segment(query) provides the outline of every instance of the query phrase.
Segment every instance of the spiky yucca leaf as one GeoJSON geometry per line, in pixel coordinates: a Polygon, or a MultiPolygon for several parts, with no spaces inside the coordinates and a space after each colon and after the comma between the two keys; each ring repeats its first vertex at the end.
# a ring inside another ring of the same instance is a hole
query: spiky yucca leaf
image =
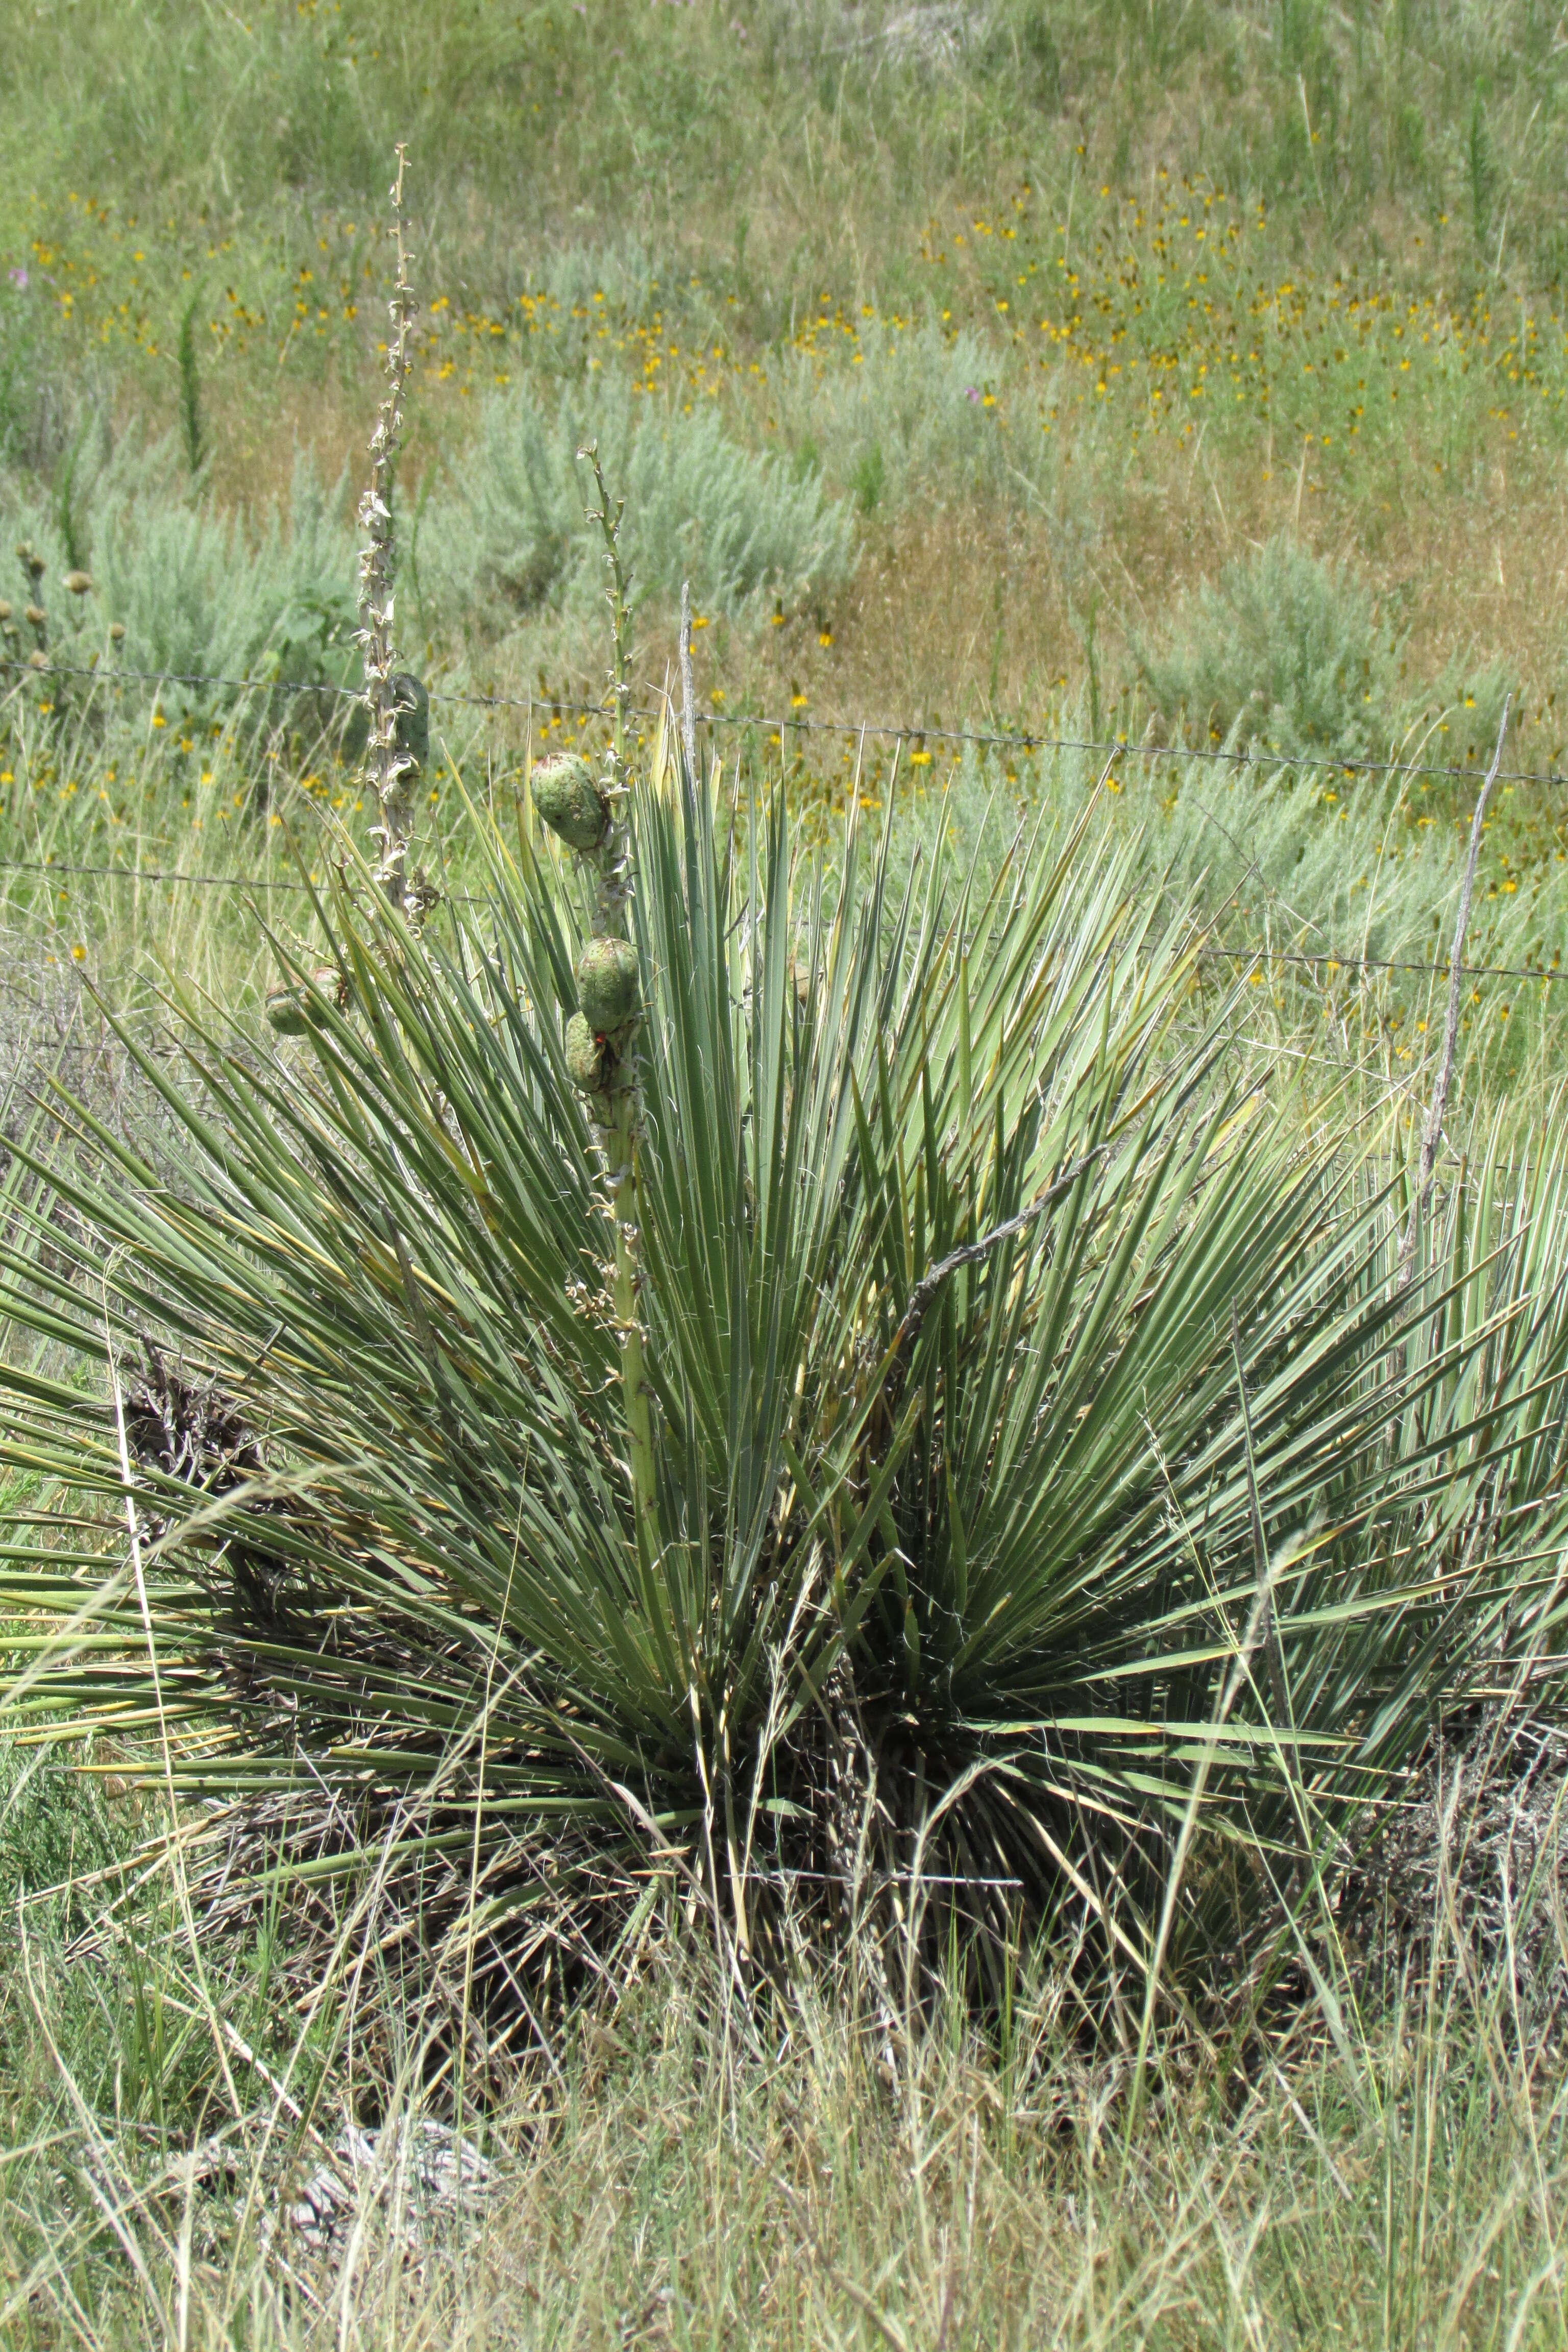
{"type": "MultiPolygon", "coordinates": [[[[487,834],[489,892],[423,940],[347,887],[326,909],[345,1009],[321,990],[299,1044],[265,1051],[190,1014],[184,1081],[143,1059],[184,1140],[176,1186],[100,1129],[101,1177],[48,1171],[5,1253],[3,1311],[78,1356],[89,1382],[11,1368],[5,1455],[106,1505],[121,1491],[116,1391],[144,1412],[148,1345],[240,1412],[260,1455],[181,1465],[142,1443],[133,1483],[146,1553],[147,1623],[115,1534],[49,1565],[24,1534],[2,1570],[9,1605],[87,1618],[16,1697],[28,1723],[147,1728],[159,1700],[184,1788],[310,1819],[326,1872],[382,1834],[452,1887],[478,1852],[490,1918],[571,1907],[654,1856],[702,1880],[745,1941],[758,1916],[745,1887],[819,1886],[842,1869],[848,1784],[879,1861],[966,1881],[977,1917],[1118,1885],[1137,1933],[1201,1766],[1205,1802],[1277,1884],[1411,1756],[1483,1652],[1549,1637],[1563,1534],[1564,1139],[1526,1171],[1489,1166],[1474,1223],[1452,1222],[1408,1294],[1393,1278],[1398,1202],[1221,1076],[1225,1022],[1191,1035],[1195,938],[1131,901],[1128,862],[1085,821],[1059,857],[1022,839],[988,891],[919,860],[897,889],[889,834],[868,843],[853,813],[832,875],[795,862],[782,803],[731,833],[661,740],[634,803],[636,940],[642,974],[639,1314],[656,1426],[657,1542],[634,1542],[606,1199],[563,1045],[586,910],[551,850],[487,834]]],[[[1258,1921],[1259,1879],[1197,1877],[1182,1921],[1200,1947],[1258,1921]]]]}

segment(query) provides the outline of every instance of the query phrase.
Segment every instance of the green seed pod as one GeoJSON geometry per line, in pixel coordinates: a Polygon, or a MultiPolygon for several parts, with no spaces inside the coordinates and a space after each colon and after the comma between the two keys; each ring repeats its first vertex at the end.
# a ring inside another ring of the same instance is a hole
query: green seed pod
{"type": "Polygon", "coordinates": [[[565,1030],[565,1056],[569,1074],[574,1085],[583,1092],[593,1095],[605,1091],[606,1076],[613,1056],[603,1039],[595,1035],[582,1013],[571,1015],[565,1030]]]}
{"type": "MultiPolygon", "coordinates": [[[[266,1001],[266,1015],[269,1025],[281,1035],[300,1035],[310,1027],[321,1028],[325,1024],[319,999],[301,988],[284,986],[269,992],[266,1001]]],[[[321,967],[310,974],[316,991],[341,1012],[347,1009],[348,992],[342,974],[334,967],[321,967]]]]}
{"type": "Polygon", "coordinates": [[[591,1029],[598,1036],[613,1035],[637,1019],[639,1008],[638,961],[635,947],[626,940],[610,937],[590,938],[582,950],[575,974],[580,1007],[591,1029]]]}
{"type": "Polygon", "coordinates": [[[569,846],[585,855],[598,847],[608,827],[608,810],[584,760],[574,752],[559,752],[533,764],[530,782],[534,804],[542,821],[569,846]]]}
{"type": "Polygon", "coordinates": [[[269,992],[266,1000],[266,1017],[270,1027],[280,1035],[294,1036],[304,1034],[308,1025],[304,1004],[300,994],[291,987],[281,987],[269,992]]]}
{"type": "Polygon", "coordinates": [[[80,570],[73,570],[65,575],[64,585],[71,595],[80,597],[91,592],[93,584],[90,573],[80,570]]]}

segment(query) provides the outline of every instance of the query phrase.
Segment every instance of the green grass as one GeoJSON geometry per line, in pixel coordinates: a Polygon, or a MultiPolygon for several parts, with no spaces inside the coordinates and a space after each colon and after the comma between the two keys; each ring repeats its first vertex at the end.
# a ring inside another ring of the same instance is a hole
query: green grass
{"type": "MultiPolygon", "coordinates": [[[[0,771],[11,814],[0,877],[0,919],[36,969],[68,994],[83,978],[124,1009],[151,1008],[175,976],[224,1012],[251,1018],[277,971],[255,914],[306,951],[321,941],[305,880],[328,873],[323,822],[368,823],[358,771],[310,706],[274,752],[243,706],[219,718],[171,711],[162,727],[95,688],[58,718],[46,693],[13,708],[10,768],[0,771]]],[[[1434,1068],[1473,789],[1433,775],[1392,780],[1129,753],[1112,776],[1101,823],[1131,846],[1142,887],[1179,905],[1191,891],[1214,939],[1198,975],[1199,1004],[1214,1007],[1249,954],[1260,954],[1247,1024],[1259,1066],[1281,1053],[1300,1060],[1308,1098],[1335,1096],[1349,1076],[1359,1109],[1416,1118],[1434,1068]]],[[[1563,825],[1535,787],[1503,782],[1492,797],[1468,935],[1467,961],[1482,969],[1463,1008],[1458,1099],[1466,1117],[1503,1105],[1521,1133],[1539,1123],[1563,1074],[1568,876],[1563,825]]],[[[719,752],[759,782],[785,777],[809,835],[830,845],[858,763],[867,809],[879,812],[891,793],[903,856],[945,829],[953,850],[994,871],[1020,820],[1063,837],[1103,765],[1094,752],[994,753],[935,744],[902,749],[809,737],[779,743],[761,727],[712,731],[719,752]]],[[[464,812],[464,793],[514,825],[529,750],[595,739],[595,725],[436,705],[437,758],[422,814],[427,855],[458,901],[482,870],[464,812]]],[[[1063,732],[1082,736],[1092,723],[1087,702],[1062,709],[1063,732]]]]}
{"type": "MultiPolygon", "coordinates": [[[[698,692],[716,715],[868,718],[1141,738],[1149,723],[1211,742],[1256,709],[1276,743],[1484,764],[1502,686],[1515,689],[1514,764],[1560,763],[1559,490],[1564,425],[1561,244],[1546,187],[1562,64],[1529,5],[1336,16],[1289,7],[1000,9],[969,45],[880,44],[836,12],[668,10],[412,11],[393,44],[357,11],[35,11],[6,56],[0,233],[8,257],[4,524],[46,559],[42,582],[5,582],[14,656],[33,648],[22,603],[38,595],[54,658],[341,683],[353,675],[351,481],[375,394],[390,141],[410,138],[424,317],[401,502],[405,649],[439,686],[598,700],[595,604],[570,452],[591,428],[637,493],[643,699],[664,681],[679,577],[695,579],[698,692]],[[1321,674],[1310,692],[1254,549],[1282,550],[1321,674]]],[[[280,814],[301,776],[353,817],[317,706],[198,688],[55,687],[0,705],[5,854],[26,863],[112,836],[115,861],[270,874],[274,842],[248,816],[280,814]]],[[[1558,789],[1499,804],[1487,887],[1538,908],[1521,963],[1562,957],[1553,877],[1568,840],[1558,789]]],[[[781,729],[740,738],[753,769],[776,752],[802,795],[843,793],[856,746],[781,729]]],[[[495,754],[514,772],[531,728],[526,709],[481,722],[448,705],[444,738],[471,789],[495,754]]],[[[121,929],[70,877],[54,908],[68,950],[121,929]]],[[[1322,782],[1336,796],[1300,824],[1381,824],[1380,787],[1322,782]]],[[[1409,800],[1446,826],[1469,802],[1421,780],[1409,800]]],[[[1034,796],[1041,772],[1019,757],[996,761],[997,789],[1034,796]]],[[[1297,908],[1319,938],[1340,920],[1334,901],[1297,908]]],[[[192,909],[180,935],[229,936],[192,909]]]]}

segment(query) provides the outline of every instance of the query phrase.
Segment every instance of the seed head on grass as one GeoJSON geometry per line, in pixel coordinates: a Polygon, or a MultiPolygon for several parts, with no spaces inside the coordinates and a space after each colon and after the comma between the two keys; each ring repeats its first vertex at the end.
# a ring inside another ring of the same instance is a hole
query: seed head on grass
{"type": "Polygon", "coordinates": [[[205,441],[201,413],[200,388],[195,334],[195,319],[200,293],[193,295],[182,317],[177,351],[180,384],[181,426],[188,468],[194,478],[201,473],[205,454],[205,441]]]}

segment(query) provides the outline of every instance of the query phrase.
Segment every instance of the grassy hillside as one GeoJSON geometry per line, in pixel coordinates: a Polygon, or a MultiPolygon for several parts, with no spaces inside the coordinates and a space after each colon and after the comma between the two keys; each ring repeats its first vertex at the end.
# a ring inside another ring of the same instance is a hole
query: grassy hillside
{"type": "Polygon", "coordinates": [[[1562,614],[1564,235],[1557,179],[1563,53],[1537,0],[1331,10],[1308,0],[910,8],[769,5],[407,8],[395,23],[362,5],[106,10],[61,4],[21,11],[7,46],[0,202],[7,350],[0,430],[11,464],[68,518],[104,429],[168,431],[224,507],[259,522],[306,448],[328,484],[363,446],[388,284],[384,191],[394,140],[409,142],[425,343],[404,500],[419,523],[420,626],[500,681],[583,679],[587,667],[559,548],[565,444],[584,426],[660,442],[666,473],[708,416],[720,442],[683,459],[751,514],[763,492],[746,465],[774,458],[773,561],[725,571],[721,517],[648,552],[646,583],[660,604],[684,566],[720,609],[700,644],[708,688],[771,700],[792,687],[825,715],[1018,719],[1088,684],[1101,712],[1137,717],[1179,593],[1276,533],[1354,563],[1400,648],[1405,705],[1454,701],[1500,656],[1527,686],[1532,760],[1555,757],[1562,614]],[[466,498],[506,545],[474,577],[466,498]],[[814,540],[799,487],[814,485],[844,525],[814,540]],[[535,479],[522,532],[515,478],[523,452],[535,479]]]}

